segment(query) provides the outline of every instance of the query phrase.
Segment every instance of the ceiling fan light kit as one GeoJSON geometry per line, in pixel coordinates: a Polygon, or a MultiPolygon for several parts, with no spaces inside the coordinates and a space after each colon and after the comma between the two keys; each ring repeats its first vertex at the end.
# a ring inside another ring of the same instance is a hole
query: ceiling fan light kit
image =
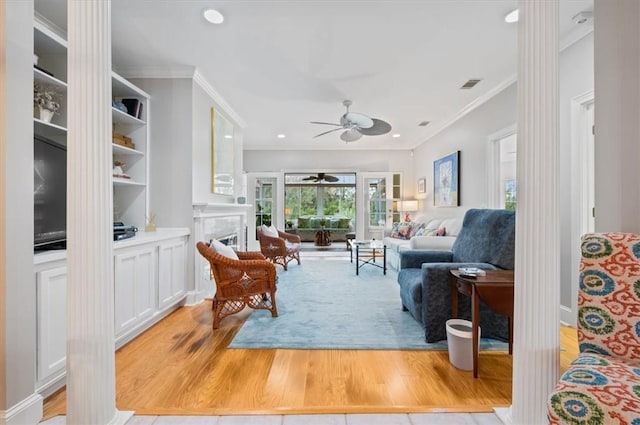
{"type": "Polygon", "coordinates": [[[343,104],[346,108],[346,112],[341,116],[339,124],[335,123],[321,122],[314,121],[310,123],[316,124],[329,125],[339,127],[317,134],[314,138],[338,131],[343,131],[340,136],[340,139],[347,143],[357,141],[364,135],[370,136],[386,134],[391,131],[391,125],[383,120],[369,117],[363,114],[349,111],[349,107],[353,104],[350,100],[344,100],[343,104]]]}

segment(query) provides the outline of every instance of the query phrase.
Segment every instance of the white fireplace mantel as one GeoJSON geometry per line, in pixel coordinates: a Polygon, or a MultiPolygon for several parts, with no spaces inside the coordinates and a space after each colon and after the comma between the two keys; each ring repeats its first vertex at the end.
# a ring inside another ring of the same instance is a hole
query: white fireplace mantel
{"type": "MultiPolygon", "coordinates": [[[[237,236],[237,250],[246,250],[246,231],[247,215],[254,205],[247,204],[226,203],[193,203],[193,228],[196,241],[208,241],[209,239],[226,236],[232,233],[237,236]]],[[[212,283],[208,264],[196,249],[194,263],[195,269],[194,278],[195,298],[189,302],[194,304],[211,297],[215,294],[215,287],[212,283]]]]}

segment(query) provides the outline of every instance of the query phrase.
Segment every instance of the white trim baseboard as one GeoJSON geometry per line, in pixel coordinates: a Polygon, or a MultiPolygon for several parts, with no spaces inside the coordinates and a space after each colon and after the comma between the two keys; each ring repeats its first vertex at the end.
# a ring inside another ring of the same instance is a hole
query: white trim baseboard
{"type": "Polygon", "coordinates": [[[502,407],[498,408],[498,407],[494,408],[495,415],[497,416],[502,423],[506,425],[510,425],[513,423],[511,415],[512,409],[511,405],[508,407],[502,407]]]}
{"type": "Polygon", "coordinates": [[[560,305],[560,322],[562,325],[569,326],[575,328],[577,325],[577,319],[571,308],[563,305],[560,305]]]}
{"type": "Polygon", "coordinates": [[[195,306],[204,302],[204,298],[203,294],[199,291],[189,291],[186,293],[184,306],[187,307],[195,306]]]}
{"type": "Polygon", "coordinates": [[[43,399],[41,395],[35,393],[16,404],[6,411],[0,411],[0,423],[8,425],[35,425],[39,423],[42,418],[43,410],[43,399]]]}

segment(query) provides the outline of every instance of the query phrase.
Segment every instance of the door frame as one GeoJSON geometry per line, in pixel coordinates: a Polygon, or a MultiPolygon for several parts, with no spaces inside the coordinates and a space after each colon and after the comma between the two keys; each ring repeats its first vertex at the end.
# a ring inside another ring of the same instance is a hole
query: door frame
{"type": "Polygon", "coordinates": [[[386,223],[384,227],[379,229],[383,232],[381,239],[384,237],[384,231],[391,229],[393,218],[393,195],[392,191],[393,183],[393,172],[361,172],[357,174],[356,182],[357,218],[356,239],[361,240],[369,238],[369,224],[368,215],[369,211],[368,194],[366,179],[373,178],[386,178],[386,223]]]}
{"type": "Polygon", "coordinates": [[[272,206],[272,225],[279,229],[284,229],[284,220],[283,216],[284,208],[284,173],[280,172],[247,172],[247,202],[252,206],[248,213],[252,216],[247,218],[247,246],[249,251],[260,251],[259,243],[256,238],[256,221],[255,217],[256,211],[256,200],[255,195],[257,179],[262,178],[276,179],[274,194],[274,198],[272,206]]]}
{"type": "MultiPolygon", "coordinates": [[[[594,90],[582,94],[571,99],[571,183],[571,216],[575,219],[571,219],[571,276],[575,279],[571,284],[571,304],[570,309],[561,305],[560,317],[562,322],[566,323],[573,327],[577,327],[578,293],[578,286],[579,267],[581,256],[581,238],[588,227],[588,218],[586,214],[588,210],[588,194],[590,189],[587,183],[589,171],[589,152],[586,144],[587,138],[592,136],[588,134],[587,123],[589,113],[586,107],[595,101],[594,90]]],[[[594,164],[590,164],[593,170],[594,164]]]]}

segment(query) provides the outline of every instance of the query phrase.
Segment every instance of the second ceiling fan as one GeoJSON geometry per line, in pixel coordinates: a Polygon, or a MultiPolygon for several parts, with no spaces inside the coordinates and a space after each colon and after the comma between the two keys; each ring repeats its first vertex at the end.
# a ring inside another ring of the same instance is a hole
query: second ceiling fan
{"type": "Polygon", "coordinates": [[[391,125],[383,120],[369,117],[363,114],[349,111],[349,107],[353,104],[350,100],[344,100],[343,104],[346,108],[346,112],[341,116],[339,124],[335,123],[321,122],[310,122],[314,124],[330,125],[340,127],[317,134],[314,138],[334,132],[344,130],[340,137],[340,139],[347,143],[357,141],[364,135],[372,136],[385,134],[391,131],[391,125]]]}

